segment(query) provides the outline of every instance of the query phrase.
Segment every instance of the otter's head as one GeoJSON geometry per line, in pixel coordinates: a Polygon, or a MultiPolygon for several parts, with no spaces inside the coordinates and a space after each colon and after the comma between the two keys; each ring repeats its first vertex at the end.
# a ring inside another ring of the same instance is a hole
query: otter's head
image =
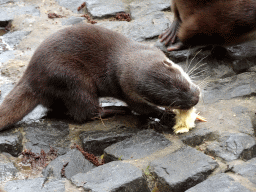
{"type": "Polygon", "coordinates": [[[198,86],[193,83],[189,77],[182,68],[167,58],[166,59],[153,65],[152,67],[147,70],[144,77],[143,88],[140,89],[140,92],[147,101],[155,105],[165,107],[169,107],[175,109],[190,109],[198,103],[200,96],[200,91],[198,86]]]}

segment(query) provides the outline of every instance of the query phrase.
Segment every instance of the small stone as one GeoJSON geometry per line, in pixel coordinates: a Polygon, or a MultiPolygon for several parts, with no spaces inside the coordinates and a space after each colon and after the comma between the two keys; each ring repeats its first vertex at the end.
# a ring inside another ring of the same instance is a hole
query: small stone
{"type": "Polygon", "coordinates": [[[0,152],[6,152],[11,154],[12,155],[17,157],[22,151],[23,148],[22,143],[22,134],[20,133],[1,133],[0,136],[0,152]]]}
{"type": "Polygon", "coordinates": [[[187,192],[228,192],[250,192],[250,191],[239,183],[234,181],[235,180],[223,172],[222,174],[218,174],[213,176],[201,183],[193,187],[186,191],[187,192]]]}
{"type": "Polygon", "coordinates": [[[225,134],[224,134],[220,137],[219,142],[215,141],[209,145],[207,147],[207,153],[208,153],[214,156],[217,156],[227,161],[230,161],[235,160],[239,158],[248,160],[256,156],[256,143],[255,138],[252,137],[243,133],[227,133],[225,134]]]}
{"type": "Polygon", "coordinates": [[[234,168],[233,166],[232,171],[239,175],[240,175],[247,178],[253,183],[256,185],[256,158],[254,158],[244,163],[238,165],[234,165],[234,168]]]}
{"type": "Polygon", "coordinates": [[[70,17],[67,19],[62,20],[62,25],[73,25],[79,23],[80,23],[86,18],[82,17],[72,17],[74,16],[70,17]]]}
{"type": "Polygon", "coordinates": [[[63,176],[69,179],[74,175],[78,173],[85,173],[95,167],[95,166],[84,157],[81,152],[76,149],[73,149],[66,154],[58,157],[56,159],[49,163],[49,165],[42,172],[45,177],[49,177],[51,176],[60,180],[63,176]],[[62,174],[65,173],[64,175],[62,174]]]}
{"type": "Polygon", "coordinates": [[[187,146],[182,148],[179,150],[171,154],[169,154],[161,158],[155,160],[150,163],[150,167],[152,174],[158,178],[159,183],[158,187],[159,191],[168,191],[177,192],[184,191],[188,189],[205,180],[212,172],[217,166],[218,168],[218,163],[208,156],[201,152],[200,152],[193,148],[187,146]]]}
{"type": "Polygon", "coordinates": [[[104,153],[104,149],[113,144],[121,141],[127,138],[129,138],[136,134],[136,129],[131,129],[123,127],[116,129],[112,129],[108,131],[91,131],[80,134],[80,139],[81,137],[82,144],[84,151],[91,153],[95,155],[101,155],[104,153]]]}
{"type": "Polygon", "coordinates": [[[71,180],[76,186],[82,186],[86,190],[91,190],[95,192],[99,192],[120,191],[143,192],[150,192],[150,191],[143,176],[142,170],[141,170],[134,166],[128,163],[124,163],[119,161],[115,161],[110,163],[97,167],[86,173],[80,173],[72,177],[71,180]]]}
{"type": "Polygon", "coordinates": [[[157,151],[165,148],[171,145],[171,142],[163,136],[163,135],[152,130],[144,130],[139,132],[134,136],[112,145],[105,149],[104,159],[108,162],[108,161],[117,160],[124,160],[137,159],[145,157],[157,151]]]}

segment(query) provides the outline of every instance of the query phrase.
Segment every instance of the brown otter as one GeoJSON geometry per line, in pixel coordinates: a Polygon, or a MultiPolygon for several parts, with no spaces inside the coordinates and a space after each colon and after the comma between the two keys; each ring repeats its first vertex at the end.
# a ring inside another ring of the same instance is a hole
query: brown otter
{"type": "Polygon", "coordinates": [[[180,0],[172,0],[172,10],[174,13],[174,20],[169,29],[159,36],[161,42],[164,42],[165,45],[170,45],[167,50],[169,51],[182,49],[187,47],[191,47],[203,45],[231,45],[251,40],[256,39],[256,0],[180,0]]]}
{"type": "Polygon", "coordinates": [[[107,113],[115,112],[114,108],[105,110],[99,107],[99,97],[110,96],[125,101],[131,109],[138,113],[154,117],[159,117],[164,111],[157,106],[165,106],[183,109],[187,109],[197,104],[199,97],[199,89],[196,85],[192,83],[187,74],[177,65],[167,59],[163,52],[156,48],[133,41],[116,32],[98,26],[82,24],[78,24],[61,30],[47,38],[36,50],[24,74],[12,91],[7,95],[0,107],[0,130],[6,129],[9,126],[19,121],[39,104],[41,104],[56,113],[64,113],[78,122],[82,122],[107,113]]]}

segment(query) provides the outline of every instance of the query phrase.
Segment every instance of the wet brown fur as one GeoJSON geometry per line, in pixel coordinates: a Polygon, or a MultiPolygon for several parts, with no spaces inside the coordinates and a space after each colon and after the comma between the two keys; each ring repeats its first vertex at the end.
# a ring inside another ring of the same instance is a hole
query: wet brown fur
{"type": "Polygon", "coordinates": [[[172,64],[164,63],[166,59],[165,55],[159,49],[132,41],[120,34],[98,26],[80,24],[59,31],[48,38],[37,48],[23,76],[15,87],[6,97],[0,107],[0,130],[4,129],[20,120],[40,103],[55,113],[67,115],[78,122],[83,122],[101,114],[102,110],[99,106],[99,97],[110,96],[125,101],[131,109],[138,113],[153,116],[159,116],[164,112],[156,106],[174,106],[180,108],[187,108],[191,107],[197,103],[199,98],[199,90],[195,85],[188,82],[179,71],[172,67],[172,64]]]}
{"type": "MultiPolygon", "coordinates": [[[[162,40],[167,45],[175,46],[177,41],[176,37],[187,47],[192,47],[200,45],[207,45],[211,44],[216,45],[231,45],[252,40],[256,38],[256,0],[184,0],[172,0],[172,9],[174,13],[174,19],[173,24],[178,21],[178,26],[174,30],[177,36],[168,39],[162,40]]],[[[159,36],[162,38],[163,34],[159,36]]]]}

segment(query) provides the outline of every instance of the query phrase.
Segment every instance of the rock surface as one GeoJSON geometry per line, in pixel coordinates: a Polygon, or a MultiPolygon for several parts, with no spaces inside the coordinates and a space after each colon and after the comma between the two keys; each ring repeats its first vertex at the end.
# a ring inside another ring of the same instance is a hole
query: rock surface
{"type": "MultiPolygon", "coordinates": [[[[62,119],[45,119],[46,109],[40,105],[13,127],[0,133],[0,191],[72,191],[76,192],[94,188],[100,192],[104,186],[106,191],[116,190],[121,191],[177,191],[256,191],[255,161],[256,153],[255,141],[256,121],[255,111],[256,107],[256,40],[231,47],[209,46],[179,51],[167,52],[166,47],[158,41],[158,37],[171,23],[173,19],[173,14],[170,9],[171,0],[43,0],[30,1],[26,0],[0,0],[0,103],[21,77],[33,54],[41,42],[50,35],[59,30],[78,23],[88,23],[91,18],[99,25],[121,33],[129,38],[152,46],[156,46],[165,52],[166,56],[184,68],[190,75],[195,83],[200,85],[202,96],[196,108],[201,115],[206,118],[208,122],[196,122],[196,127],[187,133],[176,136],[171,130],[172,122],[165,124],[165,120],[149,119],[145,120],[136,115],[115,116],[79,124],[62,119]],[[105,165],[96,167],[86,160],[80,151],[69,148],[75,143],[86,151],[92,153],[95,161],[105,159],[105,165]],[[30,164],[46,164],[43,154],[53,149],[57,150],[58,157],[45,167],[35,167],[30,164]],[[20,153],[25,149],[31,149],[33,157],[28,164],[23,164],[24,158],[20,153]],[[115,18],[117,12],[124,12],[130,15],[131,21],[120,21],[115,18]],[[58,14],[60,18],[50,18],[49,14],[58,14]],[[109,162],[118,159],[123,161],[109,162]],[[80,6],[85,2],[85,7],[80,6]]],[[[122,102],[109,98],[100,98],[101,106],[126,106],[122,102]]]]}

